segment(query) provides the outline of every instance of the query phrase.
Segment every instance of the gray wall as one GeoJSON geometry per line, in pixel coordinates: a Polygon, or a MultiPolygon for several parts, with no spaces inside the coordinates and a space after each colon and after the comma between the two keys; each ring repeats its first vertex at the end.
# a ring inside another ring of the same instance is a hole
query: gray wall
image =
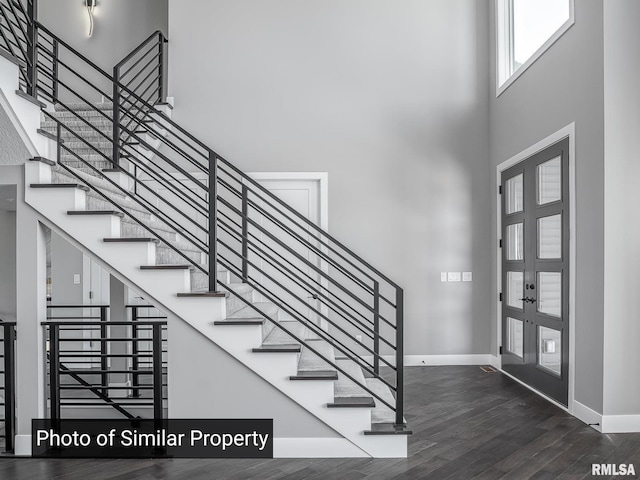
{"type": "MultiPolygon", "coordinates": [[[[604,144],[603,131],[604,124],[603,26],[602,22],[603,2],[599,0],[580,0],[575,2],[575,24],[498,98],[495,97],[495,55],[492,47],[490,120],[491,132],[491,192],[496,192],[495,179],[495,166],[572,122],[576,125],[577,214],[576,317],[576,400],[597,411],[602,413],[603,311],[604,194],[603,167],[604,144]]],[[[492,236],[496,230],[495,199],[492,193],[490,200],[492,207],[492,236]]],[[[496,285],[496,251],[492,247],[493,269],[491,285],[496,285]]],[[[496,302],[492,301],[492,319],[496,314],[496,302]]],[[[491,298],[497,298],[497,291],[494,286],[491,298]]]]}
{"type": "Polygon", "coordinates": [[[632,0],[611,0],[604,3],[604,143],[605,214],[604,331],[604,415],[640,414],[640,352],[640,324],[638,320],[637,293],[640,289],[640,281],[635,267],[640,266],[640,225],[637,221],[638,187],[640,179],[640,164],[637,159],[640,148],[640,91],[640,57],[638,51],[640,32],[637,25],[640,18],[640,2],[632,0]]]}
{"type": "MultiPolygon", "coordinates": [[[[6,321],[16,321],[16,222],[15,203],[13,211],[6,210],[6,205],[0,205],[0,319],[6,321]]],[[[0,186],[0,198],[5,198],[5,194],[12,192],[15,199],[15,187],[0,186]]]]}
{"type": "Polygon", "coordinates": [[[491,202],[488,161],[488,0],[406,0],[400,3],[383,0],[275,0],[268,2],[253,0],[169,0],[170,95],[175,96],[175,119],[245,171],[327,171],[329,175],[329,232],[406,288],[406,354],[458,354],[489,353],[491,339],[490,228],[491,202]],[[440,271],[474,271],[473,283],[440,283],[440,271]]]}
{"type": "Polygon", "coordinates": [[[84,304],[83,297],[83,254],[77,249],[54,231],[51,231],[51,273],[52,295],[52,303],[60,305],[80,305],[84,304]],[[74,284],[74,274],[80,274],[81,278],[80,284],[74,284]]]}

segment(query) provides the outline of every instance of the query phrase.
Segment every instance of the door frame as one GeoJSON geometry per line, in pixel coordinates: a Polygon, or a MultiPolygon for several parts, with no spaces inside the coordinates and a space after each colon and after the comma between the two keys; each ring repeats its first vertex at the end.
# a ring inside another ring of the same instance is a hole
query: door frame
{"type": "Polygon", "coordinates": [[[573,415],[575,400],[575,337],[576,273],[576,170],[575,147],[575,121],[533,145],[496,166],[496,206],[497,224],[495,241],[496,249],[496,282],[497,292],[503,292],[502,279],[502,261],[501,248],[498,240],[502,238],[502,209],[501,196],[498,192],[498,188],[501,184],[502,172],[554,144],[568,137],[569,141],[569,210],[570,214],[569,223],[569,365],[568,388],[568,407],[564,406],[555,400],[504,371],[502,367],[502,357],[498,351],[502,346],[502,303],[497,294],[495,298],[496,304],[496,336],[498,349],[497,356],[497,363],[501,372],[518,382],[569,413],[573,415]]]}
{"type": "MultiPolygon", "coordinates": [[[[247,175],[258,182],[262,180],[271,181],[318,181],[318,226],[324,231],[328,233],[328,172],[247,172],[247,175]]],[[[324,273],[328,273],[328,264],[323,259],[320,263],[320,268],[324,273]]],[[[328,306],[322,304],[320,310],[323,315],[328,316],[329,313],[328,306]]],[[[321,320],[320,326],[323,330],[327,331],[329,327],[327,320],[321,320]]],[[[323,278],[319,281],[324,288],[329,288],[328,280],[323,278]]],[[[325,253],[329,253],[326,247],[320,248],[325,253]]]]}

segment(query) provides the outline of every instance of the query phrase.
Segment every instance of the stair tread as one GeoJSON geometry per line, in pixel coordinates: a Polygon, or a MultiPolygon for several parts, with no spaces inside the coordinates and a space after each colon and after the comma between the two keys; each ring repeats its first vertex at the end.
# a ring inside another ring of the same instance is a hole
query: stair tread
{"type": "Polygon", "coordinates": [[[31,184],[30,187],[33,188],[76,188],[88,192],[89,188],[84,185],[76,183],[40,183],[38,184],[31,184]]]}
{"type": "MultiPolygon", "coordinates": [[[[335,369],[325,360],[309,349],[305,345],[303,348],[298,365],[298,372],[321,371],[335,371],[335,369]]],[[[317,351],[330,362],[335,363],[335,353],[333,348],[330,344],[323,340],[310,340],[306,343],[317,351]]]]}
{"type": "Polygon", "coordinates": [[[329,371],[316,371],[300,372],[296,375],[290,377],[290,380],[328,380],[333,381],[337,380],[337,375],[335,371],[327,370],[329,371]]]}
{"type": "Polygon", "coordinates": [[[248,319],[264,319],[265,315],[273,320],[277,320],[277,315],[279,308],[275,304],[268,302],[257,302],[252,305],[256,307],[249,306],[245,307],[227,316],[227,320],[248,319]],[[265,314],[256,311],[255,307],[265,314]]]}
{"type": "MultiPolygon", "coordinates": [[[[375,378],[366,378],[366,384],[369,389],[384,400],[393,405],[395,404],[395,398],[388,386],[379,379],[375,378]]],[[[371,418],[372,424],[385,423],[395,423],[395,412],[381,402],[378,401],[375,408],[371,411],[371,418]]]]}
{"type": "MultiPolygon", "coordinates": [[[[275,327],[263,341],[263,345],[299,345],[299,343],[288,333],[279,328],[275,327]]],[[[278,323],[298,338],[305,339],[306,335],[306,327],[302,324],[296,321],[283,321],[278,323]]]]}
{"type": "Polygon", "coordinates": [[[334,398],[334,402],[327,404],[328,408],[375,408],[375,403],[374,399],[370,396],[360,396],[358,397],[348,397],[334,398]]]}
{"type": "Polygon", "coordinates": [[[122,212],[114,210],[73,210],[71,211],[67,211],[67,214],[73,216],[79,216],[102,215],[110,215],[117,216],[121,218],[125,216],[122,212]]]}
{"type": "Polygon", "coordinates": [[[365,436],[366,435],[411,435],[414,433],[405,426],[397,426],[392,423],[375,423],[377,424],[372,424],[371,429],[363,432],[365,436]]]}
{"type": "Polygon", "coordinates": [[[261,347],[253,348],[251,352],[260,353],[270,352],[281,353],[296,353],[300,352],[301,348],[299,344],[290,344],[286,345],[262,345],[261,347]]]}
{"type": "MultiPolygon", "coordinates": [[[[338,371],[338,380],[334,386],[334,397],[337,398],[360,397],[365,397],[370,395],[367,391],[344,375],[342,372],[338,371]]],[[[351,360],[337,360],[337,364],[356,380],[362,384],[366,385],[365,378],[362,369],[358,364],[351,360]]]]}

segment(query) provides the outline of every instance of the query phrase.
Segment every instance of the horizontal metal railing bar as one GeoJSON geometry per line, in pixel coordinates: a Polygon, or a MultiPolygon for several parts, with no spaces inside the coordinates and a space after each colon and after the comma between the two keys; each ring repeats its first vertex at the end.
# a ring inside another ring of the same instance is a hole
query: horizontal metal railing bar
{"type": "MultiPolygon", "coordinates": [[[[293,297],[297,299],[297,295],[250,260],[246,259],[247,263],[251,266],[265,278],[272,282],[293,297]]],[[[306,302],[302,302],[319,317],[324,319],[337,330],[344,334],[349,338],[351,335],[339,325],[306,302]]],[[[288,305],[284,300],[278,299],[280,303],[288,306],[291,310],[287,311],[300,323],[303,323],[309,328],[310,323],[306,323],[306,317],[299,312],[288,305]],[[299,318],[305,318],[304,322],[299,318]]],[[[351,358],[358,356],[349,347],[345,346],[338,340],[326,332],[322,331],[323,333],[313,332],[321,336],[328,336],[333,340],[341,345],[346,351],[337,346],[341,351],[351,358]]],[[[379,354],[365,344],[359,343],[361,347],[371,353],[374,357],[378,357],[381,361],[394,370],[396,367],[379,354]]],[[[254,289],[258,290],[263,296],[274,297],[274,294],[265,290],[262,286],[251,285],[254,289]]],[[[226,267],[230,270],[237,270],[237,267],[226,267]]],[[[237,257],[241,255],[230,249],[237,257]]],[[[250,275],[245,280],[251,279],[250,275]]],[[[272,302],[278,304],[277,300],[272,302]]],[[[223,244],[225,242],[219,241],[223,244]]],[[[373,371],[371,373],[376,374],[373,371]]]]}
{"type": "MultiPolygon", "coordinates": [[[[344,274],[350,277],[369,293],[373,294],[374,290],[353,275],[349,273],[325,252],[323,252],[321,248],[316,246],[298,234],[294,234],[280,221],[276,219],[265,211],[260,205],[253,201],[249,200],[250,205],[264,214],[262,215],[269,216],[271,220],[278,225],[291,236],[295,235],[297,240],[308,248],[313,250],[320,256],[335,267],[339,268],[344,274]]],[[[375,279],[368,275],[333,248],[328,243],[323,241],[319,237],[314,237],[320,244],[337,255],[343,260],[369,278],[373,283],[375,279]]],[[[226,181],[219,179],[223,186],[240,198],[241,198],[240,192],[226,181]]],[[[233,177],[230,173],[224,170],[224,168],[220,168],[220,171],[226,174],[232,179],[237,182],[238,180],[233,177]]],[[[271,207],[277,209],[275,205],[263,197],[259,197],[271,207]]],[[[378,296],[395,308],[395,304],[381,295],[378,296]]],[[[302,228],[299,224],[297,228],[302,228]]]]}
{"type": "Polygon", "coordinates": [[[133,386],[111,386],[108,384],[105,385],[101,384],[90,384],[90,386],[78,385],[61,385],[60,388],[62,390],[86,390],[92,388],[106,388],[110,390],[130,390],[134,389],[147,390],[153,390],[153,387],[147,385],[143,386],[139,385],[133,386]]]}
{"type": "MultiPolygon", "coordinates": [[[[208,272],[199,264],[195,262],[152,229],[146,225],[134,216],[127,210],[115,202],[99,190],[89,185],[92,190],[101,196],[115,207],[137,223],[162,243],[173,250],[198,269],[206,273],[208,272]]],[[[90,168],[103,177],[104,180],[110,183],[114,186],[124,191],[124,189],[107,177],[106,177],[96,168],[77,154],[63,145],[59,146],[64,150],[70,153],[90,168]]],[[[58,164],[72,175],[78,179],[81,183],[85,184],[84,180],[63,163],[58,164]]],[[[130,199],[141,205],[140,196],[131,196],[130,199]]],[[[163,221],[171,227],[171,222],[167,222],[163,217],[163,221]]]]}
{"type": "MultiPolygon", "coordinates": [[[[65,82],[61,80],[59,74],[57,78],[43,67],[38,65],[37,70],[49,78],[59,86],[61,86],[88,105],[93,105],[90,101],[78,93],[65,82]]],[[[83,84],[88,86],[103,97],[108,101],[112,101],[108,93],[102,90],[94,84],[88,81],[82,76],[69,67],[61,60],[57,60],[58,67],[62,66],[67,71],[83,82],[83,84]]],[[[96,109],[96,112],[103,116],[108,121],[112,122],[112,118],[105,113],[102,109],[96,109]]],[[[71,113],[77,113],[72,110],[67,110],[71,113]]],[[[39,50],[49,53],[45,50],[39,50]]]]}
{"type": "Polygon", "coordinates": [[[369,264],[356,254],[314,223],[302,215],[271,192],[261,185],[254,179],[249,176],[225,159],[212,151],[216,158],[234,171],[238,175],[252,185],[260,192],[276,202],[283,208],[318,232],[320,234],[338,246],[369,269],[380,278],[392,286],[398,288],[398,285],[369,264]]]}
{"type": "MultiPolygon", "coordinates": [[[[89,371],[80,369],[73,369],[66,367],[69,369],[61,369],[59,373],[66,375],[91,375],[106,374],[111,375],[133,373],[148,373],[148,371],[143,370],[139,371],[135,370],[115,369],[93,369],[89,371]]],[[[78,362],[71,362],[74,363],[80,363],[78,362]]]]}
{"type": "Polygon", "coordinates": [[[167,321],[143,321],[139,322],[125,321],[113,321],[109,321],[89,322],[67,322],[63,323],[55,322],[41,322],[41,325],[68,326],[82,326],[103,325],[110,326],[135,325],[167,325],[167,321]]]}
{"type": "Polygon", "coordinates": [[[91,316],[87,317],[83,316],[65,316],[57,317],[47,316],[46,318],[49,320],[70,320],[79,319],[94,320],[98,320],[102,317],[96,316],[91,316]]]}
{"type": "MultiPolygon", "coordinates": [[[[276,259],[270,254],[262,249],[248,237],[247,241],[251,250],[262,258],[266,258],[268,263],[277,268],[281,268],[288,274],[289,278],[297,282],[298,285],[304,286],[308,293],[312,293],[324,298],[340,309],[340,311],[330,307],[333,311],[339,314],[342,313],[342,317],[351,325],[357,328],[371,339],[375,339],[375,331],[371,328],[355,318],[332,300],[324,295],[320,290],[318,290],[297,274],[289,269],[288,267],[276,259]]],[[[231,235],[234,235],[242,240],[242,236],[237,232],[231,230],[222,222],[225,231],[231,235]]],[[[395,345],[389,342],[386,338],[379,336],[379,339],[395,350],[395,345]]],[[[322,287],[320,283],[310,277],[299,269],[297,269],[307,276],[322,288],[326,290],[326,287],[322,287]]],[[[284,261],[297,268],[287,260],[282,257],[284,261]]],[[[373,325],[372,321],[363,317],[368,322],[373,325]]],[[[323,301],[321,302],[328,306],[327,302],[323,301]]],[[[301,299],[296,298],[303,303],[301,299]]]]}
{"type": "MultiPolygon", "coordinates": [[[[105,354],[97,353],[93,354],[89,351],[85,351],[83,354],[70,352],[70,351],[63,350],[64,353],[60,353],[58,357],[75,358],[138,358],[152,358],[152,355],[146,354],[105,354]]],[[[60,340],[64,342],[64,339],[60,340]]],[[[151,339],[148,340],[151,341],[151,339]]]]}
{"type": "MultiPolygon", "coordinates": [[[[273,234],[257,222],[251,218],[243,215],[241,211],[236,208],[223,198],[219,197],[218,200],[225,206],[242,218],[246,218],[246,221],[274,242],[284,249],[294,257],[304,264],[329,281],[350,297],[372,313],[376,313],[372,306],[368,305],[367,303],[341,284],[335,281],[329,274],[310,262],[297,252],[287,245],[273,234]]],[[[389,322],[384,320],[392,326],[389,322]]]]}
{"type": "MultiPolygon", "coordinates": [[[[146,406],[153,406],[154,403],[148,401],[143,402],[135,402],[131,401],[125,402],[108,402],[108,406],[117,406],[121,407],[132,406],[139,406],[137,407],[146,406]]],[[[99,406],[103,404],[99,403],[97,399],[95,402],[67,402],[64,398],[60,398],[61,405],[66,406],[99,406]]],[[[74,400],[80,400],[79,399],[71,399],[74,400]]]]}
{"type": "MultiPolygon", "coordinates": [[[[158,43],[155,44],[151,44],[150,48],[143,54],[140,55],[138,59],[129,67],[123,72],[119,72],[119,77],[120,81],[125,81],[124,79],[151,53],[158,48],[158,43]]],[[[152,60],[156,59],[160,56],[160,52],[158,52],[151,58],[153,59],[138,71],[144,70],[152,60]]],[[[132,82],[135,77],[125,80],[128,82],[132,82]]],[[[122,66],[116,66],[119,70],[122,66]]]]}
{"type": "Polygon", "coordinates": [[[110,305],[98,305],[90,304],[86,305],[80,304],[69,305],[59,304],[48,304],[46,308],[53,308],[51,309],[62,308],[66,309],[73,308],[81,309],[98,308],[110,308],[110,305]]]}
{"type": "MultiPolygon", "coordinates": [[[[150,58],[150,59],[134,76],[126,80],[131,86],[134,81],[138,79],[138,78],[154,61],[160,57],[159,51],[157,54],[150,58]]],[[[155,72],[157,72],[158,65],[154,65],[152,69],[148,72],[146,77],[135,87],[128,86],[134,91],[138,91],[141,85],[155,72]]],[[[124,75],[120,75],[120,80],[122,83],[124,75]]],[[[162,75],[158,74],[158,78],[162,75]]]]}
{"type": "MultiPolygon", "coordinates": [[[[337,362],[332,362],[326,358],[309,344],[286,329],[278,322],[273,320],[258,307],[248,301],[240,296],[236,296],[239,300],[256,311],[265,318],[272,322],[274,326],[285,332],[297,342],[306,346],[304,347],[321,358],[327,363],[341,373],[350,380],[354,382],[385,405],[395,411],[396,407],[388,402],[379,395],[374,392],[367,386],[362,384],[349,373],[339,366],[337,362]]],[[[378,378],[393,390],[396,388],[374,372],[373,371],[373,375],[378,378]]],[[[359,363],[360,357],[354,356],[351,360],[358,364],[362,368],[366,368],[359,363]]],[[[232,293],[223,282],[217,281],[223,288],[232,293]]],[[[322,334],[318,332],[313,332],[321,336],[326,335],[326,332],[319,329],[322,334]]],[[[306,324],[307,328],[314,327],[318,328],[311,323],[306,324]]],[[[230,269],[229,264],[226,268],[230,269]]]]}
{"type": "Polygon", "coordinates": [[[162,42],[166,42],[166,38],[160,30],[156,30],[146,39],[137,47],[119,62],[116,66],[116,68],[120,68],[126,63],[130,60],[148,43],[152,41],[157,35],[162,42]]]}

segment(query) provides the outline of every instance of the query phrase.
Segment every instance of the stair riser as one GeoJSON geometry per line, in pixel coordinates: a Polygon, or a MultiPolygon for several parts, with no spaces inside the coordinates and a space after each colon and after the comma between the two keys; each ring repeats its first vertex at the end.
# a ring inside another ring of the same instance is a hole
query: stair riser
{"type": "MultiPolygon", "coordinates": [[[[150,232],[142,227],[138,224],[131,223],[125,220],[122,224],[122,238],[140,238],[153,236],[150,232]]],[[[176,241],[176,233],[167,232],[160,230],[154,230],[155,233],[163,239],[172,242],[176,241]]]]}
{"type": "MultiPolygon", "coordinates": [[[[199,270],[193,270],[191,273],[191,278],[193,291],[201,291],[208,290],[208,276],[199,270]]],[[[218,271],[217,274],[217,280],[224,283],[227,279],[227,271],[218,271]]],[[[226,313],[229,313],[228,308],[226,313]]]]}
{"type": "MultiPolygon", "coordinates": [[[[160,246],[157,251],[156,260],[157,264],[161,265],[168,264],[185,264],[185,258],[173,250],[167,247],[160,246]]],[[[199,264],[202,264],[202,254],[198,252],[184,251],[183,253],[192,261],[199,264]]]]}
{"type": "MultiPolygon", "coordinates": [[[[247,305],[247,304],[238,298],[236,294],[230,293],[227,298],[226,307],[226,311],[227,315],[234,313],[243,308],[247,305]]],[[[253,303],[253,291],[239,295],[249,303],[253,303]]],[[[224,272],[224,276],[227,276],[226,272],[224,272]]]]}

